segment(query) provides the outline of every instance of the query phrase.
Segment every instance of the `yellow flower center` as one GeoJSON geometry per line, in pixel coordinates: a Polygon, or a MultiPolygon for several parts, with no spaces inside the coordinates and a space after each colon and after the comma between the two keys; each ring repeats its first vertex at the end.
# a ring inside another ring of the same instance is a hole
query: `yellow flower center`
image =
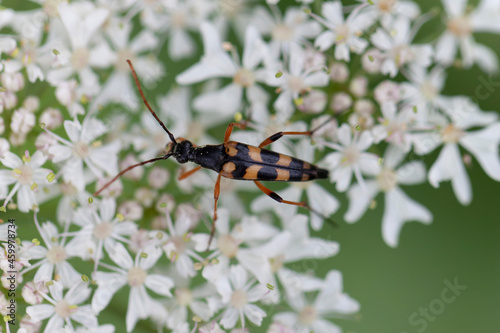
{"type": "Polygon", "coordinates": [[[18,179],[18,182],[22,185],[28,185],[32,183],[33,170],[32,169],[28,164],[24,164],[18,169],[14,169],[13,172],[13,176],[18,179]]]}
{"type": "Polygon", "coordinates": [[[255,80],[254,76],[252,72],[246,69],[240,69],[235,75],[233,79],[234,83],[244,87],[248,87],[254,85],[255,81],[255,80]]]}
{"type": "Polygon", "coordinates": [[[447,24],[447,28],[450,32],[458,37],[465,37],[469,36],[472,32],[472,27],[468,17],[464,16],[460,17],[458,17],[450,19],[447,24]]]}
{"type": "Polygon", "coordinates": [[[128,73],[129,69],[130,71],[128,63],[126,61],[127,59],[132,61],[133,63],[135,57],[133,52],[131,50],[127,49],[123,49],[119,51],[118,50],[115,66],[118,71],[124,72],[128,73]]]}
{"type": "Polygon", "coordinates": [[[356,163],[359,159],[359,151],[357,147],[353,145],[351,145],[347,147],[343,150],[341,162],[345,165],[351,165],[356,163]]]}
{"type": "Polygon", "coordinates": [[[66,260],[67,259],[67,255],[64,248],[60,246],[54,246],[48,250],[46,256],[49,263],[54,264],[60,263],[66,260]]]}
{"type": "Polygon", "coordinates": [[[277,24],[272,31],[272,38],[277,41],[289,41],[293,40],[294,34],[294,32],[292,28],[287,25],[283,24],[277,24]]]}
{"type": "Polygon", "coordinates": [[[283,267],[284,263],[285,256],[282,254],[272,258],[269,258],[269,260],[271,267],[272,272],[275,273],[281,269],[283,267]]]}
{"type": "Polygon", "coordinates": [[[247,294],[245,290],[237,289],[239,290],[234,290],[234,291],[231,297],[231,302],[230,300],[231,305],[237,309],[242,309],[247,303],[247,294]]]}
{"type": "Polygon", "coordinates": [[[223,235],[218,238],[217,243],[219,249],[226,257],[231,258],[235,257],[237,253],[239,248],[239,244],[238,243],[234,238],[227,234],[223,235]]]}
{"type": "Polygon", "coordinates": [[[457,143],[465,134],[465,132],[452,124],[450,124],[445,128],[441,131],[441,135],[445,143],[457,143]]]}
{"type": "Polygon", "coordinates": [[[396,187],[397,183],[397,175],[395,171],[391,169],[384,169],[377,177],[377,182],[380,188],[385,192],[389,191],[396,187]]]}
{"type": "Polygon", "coordinates": [[[187,306],[191,303],[193,299],[192,294],[190,290],[185,288],[180,288],[175,290],[175,296],[178,303],[182,306],[187,306]]]}
{"type": "Polygon", "coordinates": [[[425,81],[421,84],[420,89],[420,90],[422,94],[426,100],[431,101],[435,99],[435,98],[438,94],[437,88],[429,81],[425,81]]]}
{"type": "Polygon", "coordinates": [[[79,48],[74,50],[71,56],[71,64],[73,68],[77,71],[81,71],[82,70],[87,66],[90,56],[90,51],[86,48],[79,48]]]}
{"type": "Polygon", "coordinates": [[[78,307],[72,306],[65,300],[63,299],[59,301],[58,301],[55,306],[55,312],[59,317],[64,318],[69,318],[71,314],[78,307]]]}
{"type": "Polygon", "coordinates": [[[380,0],[378,4],[379,10],[386,13],[390,13],[393,9],[397,1],[398,0],[380,0]]]}
{"type": "Polygon", "coordinates": [[[336,43],[340,44],[345,42],[347,40],[350,31],[348,26],[346,24],[342,24],[338,26],[337,26],[335,30],[336,34],[336,43]]]}
{"type": "Polygon", "coordinates": [[[73,152],[77,157],[84,158],[88,156],[90,152],[90,147],[85,143],[81,141],[79,141],[75,143],[73,147],[73,152]]]}
{"type": "Polygon", "coordinates": [[[128,282],[128,284],[132,287],[137,287],[142,285],[145,281],[147,274],[145,273],[147,272],[142,269],[137,267],[132,267],[128,272],[127,278],[128,282]]]}
{"type": "Polygon", "coordinates": [[[316,320],[318,316],[317,311],[314,307],[309,305],[310,306],[305,306],[300,312],[298,318],[300,323],[304,325],[305,326],[309,326],[316,320]]]}
{"type": "Polygon", "coordinates": [[[105,221],[95,226],[93,235],[96,239],[101,240],[108,238],[112,233],[113,229],[114,228],[112,223],[107,221],[105,221]]]}
{"type": "Polygon", "coordinates": [[[305,85],[302,78],[300,77],[293,76],[289,78],[288,83],[289,88],[293,91],[298,93],[302,92],[305,88],[305,85]]]}

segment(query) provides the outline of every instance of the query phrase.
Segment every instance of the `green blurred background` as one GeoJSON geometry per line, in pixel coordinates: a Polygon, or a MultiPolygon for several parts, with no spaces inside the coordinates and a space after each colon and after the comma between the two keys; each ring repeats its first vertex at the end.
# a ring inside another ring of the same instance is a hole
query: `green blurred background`
{"type": "MultiPolygon", "coordinates": [[[[467,208],[458,203],[449,183],[443,183],[437,190],[426,184],[402,188],[408,195],[428,208],[434,215],[434,222],[428,226],[418,223],[405,224],[401,233],[399,245],[396,249],[390,248],[383,242],[381,235],[381,222],[383,211],[383,197],[379,195],[376,208],[367,212],[361,220],[352,225],[341,222],[348,204],[343,195],[337,195],[342,202],[341,209],[333,218],[341,224],[339,228],[333,229],[326,227],[320,236],[340,242],[341,249],[338,255],[328,260],[303,262],[293,267],[307,271],[314,270],[316,275],[323,276],[331,269],[339,269],[343,274],[345,291],[361,303],[361,312],[349,319],[332,319],[347,332],[399,333],[404,332],[500,332],[500,225],[499,221],[500,193],[500,184],[489,178],[474,159],[468,171],[473,189],[473,201],[467,208]],[[440,301],[447,280],[452,283],[456,279],[467,288],[449,304],[440,301]],[[434,305],[435,315],[430,310],[428,320],[418,312],[434,305]],[[412,325],[409,318],[413,315],[414,320],[419,322],[412,325]]],[[[475,68],[468,70],[450,69],[444,94],[451,95],[463,94],[474,97],[476,88],[482,84],[481,77],[488,79],[488,75],[475,68]]],[[[123,306],[128,300],[128,289],[122,289],[105,311],[99,317],[101,323],[111,322],[117,326],[116,332],[125,332],[123,306]]],[[[479,102],[482,110],[500,110],[500,86],[489,97],[479,102]]],[[[417,43],[422,36],[439,34],[443,28],[439,21],[440,12],[437,18],[426,24],[417,38],[417,43]]],[[[500,35],[476,34],[477,41],[489,45],[500,55],[500,35]]],[[[9,216],[15,216],[23,239],[26,225],[32,228],[32,215],[25,215],[9,212],[9,216]]],[[[166,59],[168,74],[164,80],[173,80],[175,74],[187,67],[192,61],[183,62],[180,67],[174,67],[166,59]]],[[[133,332],[153,332],[149,323],[142,320],[133,332]]],[[[424,11],[441,4],[437,1],[425,0],[418,2],[424,11]]],[[[172,82],[162,82],[154,91],[158,94],[163,94],[172,82]]],[[[435,161],[438,151],[424,159],[428,168],[435,161]]],[[[20,4],[8,1],[3,4],[19,8],[20,4]]],[[[252,328],[250,332],[264,332],[265,328],[252,328]]],[[[168,59],[164,48],[159,58],[168,59]]],[[[497,74],[493,79],[500,84],[500,78],[497,74]]],[[[29,232],[26,238],[36,235],[29,232]]]]}

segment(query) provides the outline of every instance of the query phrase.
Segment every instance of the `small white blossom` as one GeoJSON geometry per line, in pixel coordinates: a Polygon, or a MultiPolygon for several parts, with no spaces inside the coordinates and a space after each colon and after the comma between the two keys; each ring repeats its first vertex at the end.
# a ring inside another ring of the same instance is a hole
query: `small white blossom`
{"type": "Polygon", "coordinates": [[[40,185],[49,185],[53,179],[49,176],[53,174],[51,170],[40,167],[48,160],[42,153],[38,151],[31,157],[27,151],[22,161],[17,155],[7,151],[3,154],[3,158],[0,158],[0,162],[6,167],[13,170],[0,170],[0,187],[15,184],[4,201],[3,207],[5,208],[15,194],[18,193],[17,199],[18,209],[22,212],[28,212],[37,202],[35,193],[40,185]]]}
{"type": "Polygon", "coordinates": [[[97,318],[89,305],[80,305],[91,295],[91,290],[88,285],[82,282],[73,284],[72,288],[67,291],[63,296],[63,288],[60,283],[55,282],[48,287],[52,297],[45,295],[45,298],[52,304],[42,304],[30,306],[25,310],[34,321],[41,321],[50,318],[45,326],[44,333],[55,332],[67,325],[71,330],[73,326],[72,320],[87,327],[92,328],[98,326],[97,318]]]}
{"type": "Polygon", "coordinates": [[[246,270],[240,265],[230,266],[228,276],[220,279],[215,283],[217,290],[222,297],[222,302],[225,308],[222,314],[220,324],[227,329],[233,328],[238,320],[240,320],[242,327],[245,328],[245,317],[256,325],[261,326],[262,320],[266,315],[265,311],[253,303],[262,299],[268,291],[266,286],[261,284],[254,285],[248,281],[248,276],[246,270]]]}
{"type": "Polygon", "coordinates": [[[325,2],[322,6],[322,14],[327,20],[321,22],[329,29],[321,34],[315,39],[315,46],[324,51],[328,49],[335,44],[334,56],[336,60],[341,60],[350,61],[350,51],[358,54],[362,53],[369,43],[364,39],[360,37],[365,29],[368,28],[371,23],[366,14],[360,12],[363,6],[359,6],[351,12],[349,16],[344,20],[341,1],[335,1],[333,2],[325,2]]]}
{"type": "Polygon", "coordinates": [[[12,116],[10,127],[13,132],[17,134],[24,134],[29,133],[35,124],[35,115],[31,112],[24,108],[20,108],[15,110],[12,116]]]}
{"type": "Polygon", "coordinates": [[[404,18],[399,18],[386,30],[379,28],[371,38],[372,43],[383,52],[384,56],[381,67],[382,74],[388,74],[392,77],[396,76],[399,70],[403,67],[411,64],[422,67],[428,67],[432,62],[433,49],[431,45],[426,44],[420,45],[415,45],[411,44],[414,37],[415,32],[411,30],[410,21],[404,18]]]}
{"type": "Polygon", "coordinates": [[[100,121],[95,118],[86,117],[81,125],[77,120],[64,122],[64,127],[69,138],[69,141],[58,136],[51,132],[48,132],[60,142],[49,148],[49,153],[53,155],[53,162],[57,163],[62,162],[61,172],[64,180],[72,183],[76,186],[78,190],[83,190],[85,185],[84,176],[84,163],[92,172],[96,176],[100,178],[104,176],[103,171],[110,175],[114,175],[118,173],[117,162],[117,154],[120,148],[119,142],[115,141],[111,143],[103,145],[97,138],[104,134],[107,130],[106,126],[100,121]]]}
{"type": "Polygon", "coordinates": [[[204,43],[204,55],[201,61],[177,76],[176,81],[181,84],[190,84],[211,78],[222,77],[232,78],[233,82],[221,89],[203,94],[196,98],[193,103],[194,107],[199,110],[209,112],[216,112],[225,117],[232,116],[241,106],[244,91],[246,92],[248,101],[252,103],[262,102],[268,94],[256,83],[265,79],[265,74],[259,66],[267,55],[267,49],[256,28],[250,25],[245,31],[245,45],[241,65],[238,59],[231,58],[223,48],[219,35],[213,25],[203,22],[200,27],[204,43]],[[219,103],[222,97],[226,100],[223,104],[219,103]]]}
{"type": "Polygon", "coordinates": [[[438,146],[443,145],[441,152],[429,172],[428,179],[432,186],[438,187],[440,182],[450,180],[455,194],[461,204],[466,205],[472,201],[472,191],[470,182],[459,148],[459,144],[470,152],[477,160],[487,175],[496,181],[500,181],[500,160],[498,156],[498,146],[500,142],[500,124],[496,113],[484,113],[469,102],[456,97],[449,106],[451,122],[441,115],[435,115],[431,120],[441,128],[438,132],[433,132],[414,134],[414,142],[417,153],[426,154],[432,151],[438,146]],[[488,127],[470,132],[469,129],[479,125],[488,127]]]}
{"type": "Polygon", "coordinates": [[[349,207],[344,217],[347,222],[351,223],[360,219],[373,201],[377,194],[382,191],[385,195],[384,205],[385,205],[382,223],[382,235],[384,240],[389,246],[396,247],[398,244],[399,237],[403,224],[413,220],[428,224],[432,221],[432,214],[423,206],[406,195],[398,185],[412,185],[424,182],[426,175],[425,167],[422,162],[410,162],[398,167],[405,156],[405,152],[394,146],[390,146],[386,151],[384,158],[384,162],[375,179],[366,181],[364,190],[360,185],[355,185],[348,191],[349,203],[349,207]]]}
{"type": "Polygon", "coordinates": [[[148,317],[166,318],[167,313],[164,307],[157,301],[147,294],[146,287],[159,295],[172,297],[170,290],[174,285],[172,280],[168,277],[158,274],[148,274],[148,271],[154,266],[161,255],[161,249],[154,247],[147,247],[144,251],[137,254],[134,261],[130,255],[121,243],[116,243],[112,252],[107,253],[116,265],[115,272],[96,272],[94,279],[97,281],[98,287],[93,296],[92,301],[92,309],[97,313],[106,308],[114,294],[126,284],[130,285],[130,291],[126,317],[126,326],[127,332],[131,332],[139,319],[144,319],[148,317]]]}
{"type": "Polygon", "coordinates": [[[336,182],[336,190],[340,192],[346,191],[350,185],[353,173],[359,183],[364,184],[363,180],[362,173],[371,175],[376,174],[378,167],[378,158],[375,154],[364,152],[373,144],[373,139],[370,132],[364,131],[358,135],[358,132],[352,133],[353,132],[349,125],[343,124],[338,131],[338,136],[339,144],[328,142],[323,143],[327,146],[337,151],[326,156],[323,162],[330,170],[330,178],[332,182],[336,182]]]}
{"type": "Polygon", "coordinates": [[[475,41],[473,34],[476,32],[487,32],[500,34],[500,13],[498,10],[498,4],[496,1],[482,0],[476,9],[469,11],[465,0],[442,0],[447,16],[446,21],[447,30],[442,35],[437,42],[435,59],[440,63],[447,66],[451,65],[455,58],[459,49],[464,67],[469,67],[476,64],[482,68],[486,72],[498,71],[498,58],[494,51],[488,47],[475,41]]]}
{"type": "Polygon", "coordinates": [[[288,301],[294,312],[282,312],[273,316],[273,320],[293,328],[295,333],[307,333],[312,331],[316,333],[324,333],[341,332],[341,328],[324,318],[337,314],[350,315],[359,311],[360,307],[358,302],[343,292],[343,285],[341,273],[337,271],[330,271],[327,275],[324,282],[324,287],[321,289],[314,302],[309,303],[303,293],[298,293],[288,297],[288,301]]]}

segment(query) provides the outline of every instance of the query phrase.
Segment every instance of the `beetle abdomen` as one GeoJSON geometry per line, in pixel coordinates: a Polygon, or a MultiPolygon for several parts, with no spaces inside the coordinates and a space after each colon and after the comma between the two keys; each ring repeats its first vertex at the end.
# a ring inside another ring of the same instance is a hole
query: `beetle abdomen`
{"type": "Polygon", "coordinates": [[[225,152],[227,156],[223,163],[221,171],[222,176],[240,180],[286,181],[306,181],[316,179],[328,178],[328,171],[317,167],[309,163],[296,158],[257,147],[231,141],[224,144],[225,152]]]}

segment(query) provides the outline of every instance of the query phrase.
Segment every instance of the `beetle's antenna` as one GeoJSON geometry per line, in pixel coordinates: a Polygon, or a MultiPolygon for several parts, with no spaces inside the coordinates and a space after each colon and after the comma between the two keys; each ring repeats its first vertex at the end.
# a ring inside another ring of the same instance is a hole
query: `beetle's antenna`
{"type": "Polygon", "coordinates": [[[173,154],[169,153],[161,157],[154,158],[146,161],[144,161],[128,167],[122,171],[111,180],[103,186],[103,187],[93,194],[93,196],[97,196],[105,189],[109,186],[121,176],[125,173],[134,168],[146,164],[158,161],[159,160],[168,159],[173,154]]]}
{"type": "Polygon", "coordinates": [[[158,117],[149,104],[145,97],[139,81],[138,77],[134,68],[130,60],[128,59],[126,60],[130,67],[137,87],[144,103],[155,118],[162,128],[166,131],[169,136],[170,140],[174,143],[177,143],[173,134],[168,130],[164,124],[158,117]]]}
{"type": "Polygon", "coordinates": [[[308,209],[310,211],[314,214],[320,217],[324,220],[326,221],[334,227],[338,227],[340,225],[333,220],[327,216],[312,208],[307,204],[304,208],[308,209]]]}

